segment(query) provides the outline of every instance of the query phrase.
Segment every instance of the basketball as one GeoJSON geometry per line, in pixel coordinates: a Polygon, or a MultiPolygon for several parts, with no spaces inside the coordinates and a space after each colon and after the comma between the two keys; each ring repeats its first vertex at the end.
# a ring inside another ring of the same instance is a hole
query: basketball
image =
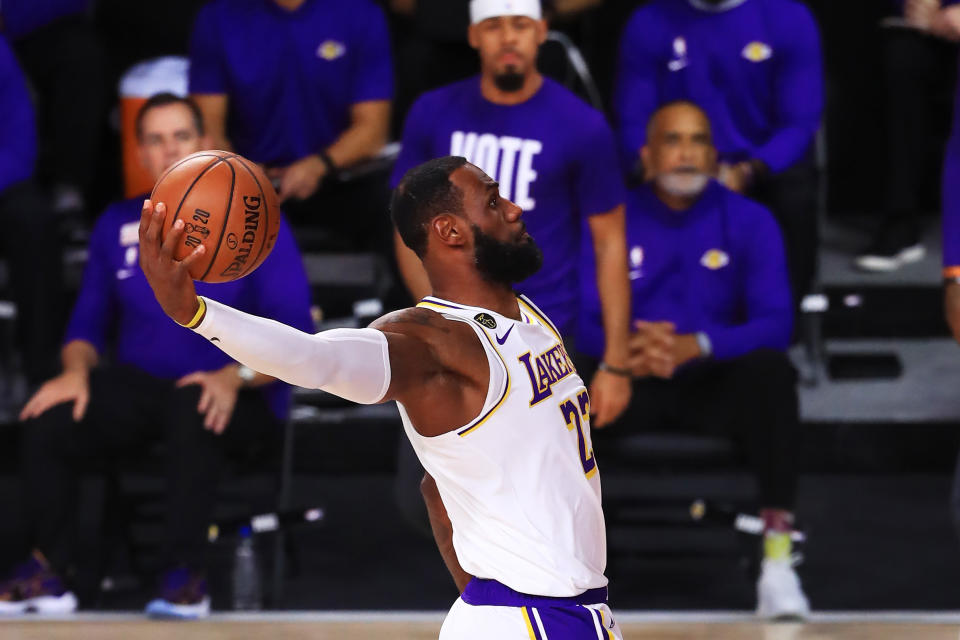
{"type": "Polygon", "coordinates": [[[207,253],[189,267],[192,279],[210,283],[227,282],[243,277],[257,268],[270,253],[278,235],[280,219],[279,199],[267,177],[257,165],[232,152],[210,150],[195,153],[177,162],[159,178],[150,196],[152,203],[165,203],[167,211],[163,227],[164,239],[177,219],[182,219],[185,225],[182,239],[175,250],[175,259],[185,259],[197,246],[204,245],[207,253]]]}

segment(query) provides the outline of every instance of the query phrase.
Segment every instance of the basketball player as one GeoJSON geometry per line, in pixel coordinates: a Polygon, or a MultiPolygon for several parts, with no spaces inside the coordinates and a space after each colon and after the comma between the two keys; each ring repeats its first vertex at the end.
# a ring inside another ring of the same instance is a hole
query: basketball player
{"type": "Polygon", "coordinates": [[[516,296],[511,285],[532,275],[541,266],[542,254],[525,228],[520,207],[500,195],[497,183],[462,157],[443,157],[409,170],[393,194],[392,218],[404,242],[420,258],[432,284],[432,294],[415,307],[388,314],[365,329],[341,329],[310,335],[197,296],[186,268],[205,251],[199,248],[182,262],[172,259],[172,250],[184,232],[179,219],[161,244],[160,233],[166,209],[164,203],[145,202],[140,226],[142,267],[160,304],[172,319],[190,328],[253,369],[303,387],[318,388],[359,403],[397,402],[407,436],[437,486],[452,525],[452,544],[462,569],[472,577],[449,613],[441,631],[441,639],[540,638],[620,638],[620,633],[606,604],[605,537],[598,469],[590,438],[590,398],[553,323],[526,298],[516,296]]]}
{"type": "MultiPolygon", "coordinates": [[[[523,209],[531,234],[539,240],[544,256],[544,269],[517,284],[517,290],[534,299],[553,320],[573,351],[580,281],[576,262],[583,243],[595,248],[597,281],[606,339],[601,368],[589,382],[596,426],[602,426],[614,420],[630,402],[630,377],[626,362],[630,299],[624,230],[624,189],[617,163],[615,139],[603,116],[564,87],[539,73],[536,64],[538,51],[548,35],[539,0],[471,0],[468,37],[481,62],[481,75],[423,94],[412,107],[404,124],[403,145],[392,178],[394,187],[407,170],[430,159],[446,155],[463,156],[500,183],[502,193],[523,209]]],[[[421,261],[396,238],[396,256],[407,287],[417,300],[430,292],[421,261]]]]}

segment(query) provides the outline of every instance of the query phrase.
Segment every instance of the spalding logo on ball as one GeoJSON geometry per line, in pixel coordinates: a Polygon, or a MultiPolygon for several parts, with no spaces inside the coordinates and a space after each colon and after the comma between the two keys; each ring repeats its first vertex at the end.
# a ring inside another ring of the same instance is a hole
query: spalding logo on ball
{"type": "Polygon", "coordinates": [[[259,266],[272,250],[279,232],[280,216],[279,198],[263,171],[254,163],[232,152],[209,150],[192,154],[173,165],[158,180],[150,196],[152,203],[165,203],[167,211],[163,227],[164,239],[177,218],[184,221],[183,241],[176,247],[174,257],[179,260],[186,258],[197,246],[204,245],[207,253],[189,267],[192,279],[213,283],[232,281],[247,275],[259,266]]]}

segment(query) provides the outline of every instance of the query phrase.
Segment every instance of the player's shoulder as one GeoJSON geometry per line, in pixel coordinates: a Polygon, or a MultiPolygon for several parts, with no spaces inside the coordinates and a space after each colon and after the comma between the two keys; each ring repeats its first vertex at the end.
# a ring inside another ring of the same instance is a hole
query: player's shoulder
{"type": "Polygon", "coordinates": [[[674,0],[652,0],[636,8],[630,15],[626,24],[627,33],[639,30],[647,33],[657,33],[658,28],[672,21],[678,13],[679,3],[674,0]]]}
{"type": "Polygon", "coordinates": [[[451,322],[435,311],[421,307],[411,307],[393,311],[382,316],[370,324],[369,327],[385,332],[393,332],[424,337],[434,333],[446,334],[451,331],[451,322]]]}
{"type": "Polygon", "coordinates": [[[769,26],[784,36],[794,36],[816,28],[816,20],[812,11],[802,0],[765,0],[762,6],[764,10],[764,15],[771,18],[768,22],[769,26]]]}
{"type": "Polygon", "coordinates": [[[584,131],[594,131],[598,128],[608,128],[609,126],[603,113],[590,104],[586,100],[558,82],[545,76],[542,89],[545,99],[552,107],[550,113],[555,117],[570,124],[573,132],[584,131]]]}
{"type": "Polygon", "coordinates": [[[471,77],[424,92],[415,100],[412,109],[420,110],[427,109],[431,110],[441,108],[447,105],[469,101],[479,95],[479,76],[471,76],[471,77]]]}

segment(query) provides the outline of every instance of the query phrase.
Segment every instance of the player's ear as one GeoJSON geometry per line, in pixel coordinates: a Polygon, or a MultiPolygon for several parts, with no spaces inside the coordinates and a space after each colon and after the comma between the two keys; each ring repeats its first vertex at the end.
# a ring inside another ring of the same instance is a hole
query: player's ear
{"type": "Polygon", "coordinates": [[[479,49],[479,41],[477,32],[478,26],[472,23],[468,28],[468,42],[470,46],[474,49],[479,49]]]}
{"type": "Polygon", "coordinates": [[[439,238],[442,243],[451,246],[462,246],[466,240],[462,227],[462,221],[459,217],[449,214],[442,214],[435,217],[431,223],[431,229],[439,238]]]}

